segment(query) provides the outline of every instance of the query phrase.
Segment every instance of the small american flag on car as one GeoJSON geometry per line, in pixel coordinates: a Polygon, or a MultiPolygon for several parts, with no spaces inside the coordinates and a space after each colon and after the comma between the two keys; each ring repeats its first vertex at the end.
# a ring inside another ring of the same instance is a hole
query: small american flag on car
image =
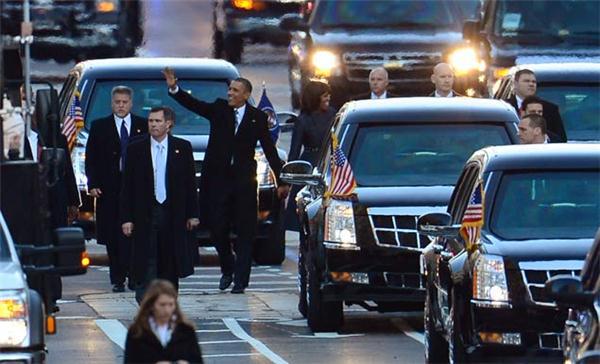
{"type": "Polygon", "coordinates": [[[474,248],[480,239],[480,235],[484,220],[483,221],[484,213],[483,184],[482,180],[478,180],[471,196],[463,218],[460,230],[460,233],[464,240],[466,245],[466,249],[470,251],[474,248]]]}
{"type": "Polygon", "coordinates": [[[63,122],[62,131],[61,129],[62,134],[66,136],[69,151],[71,151],[75,143],[76,137],[79,130],[84,126],[84,121],[78,93],[75,93],[71,104],[63,122]]]}
{"type": "Polygon", "coordinates": [[[353,194],[356,187],[356,183],[352,169],[338,142],[336,135],[332,133],[332,156],[331,179],[330,186],[326,194],[326,196],[334,198],[342,198],[349,197],[353,194]]]}

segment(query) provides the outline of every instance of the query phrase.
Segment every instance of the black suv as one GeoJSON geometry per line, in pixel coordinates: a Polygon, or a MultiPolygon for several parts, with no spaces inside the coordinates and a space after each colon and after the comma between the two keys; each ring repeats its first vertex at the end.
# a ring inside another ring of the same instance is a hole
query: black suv
{"type": "Polygon", "coordinates": [[[245,42],[260,43],[269,43],[280,46],[288,46],[290,39],[290,33],[278,28],[279,18],[284,15],[291,13],[300,13],[306,0],[214,0],[213,7],[213,57],[218,58],[224,58],[233,63],[240,63],[245,42]]]}
{"type": "Polygon", "coordinates": [[[578,275],[593,241],[600,219],[600,145],[554,144],[489,147],[476,152],[467,162],[453,192],[447,212],[426,214],[418,219],[419,233],[436,237],[423,252],[426,279],[425,324],[425,355],[428,362],[452,362],[481,361],[497,353],[523,362],[526,355],[560,356],[562,331],[567,314],[545,293],[544,286],[547,279],[558,274],[578,275]],[[463,220],[477,220],[476,215],[483,215],[480,237],[471,230],[472,244],[465,244],[464,231],[459,234],[463,220]]]}
{"type": "Polygon", "coordinates": [[[342,304],[357,304],[370,310],[391,311],[422,308],[425,291],[420,269],[420,254],[430,241],[425,235],[418,234],[416,223],[418,216],[432,208],[441,212],[445,210],[457,177],[463,164],[474,151],[483,146],[519,143],[516,131],[517,116],[508,104],[495,100],[456,98],[396,98],[384,100],[366,100],[347,103],[339,112],[333,126],[341,147],[353,170],[357,182],[356,199],[345,201],[323,198],[331,182],[331,153],[329,144],[325,145],[315,170],[308,162],[291,162],[282,168],[281,178],[292,184],[309,184],[296,196],[301,227],[308,238],[305,269],[308,273],[308,324],[313,331],[337,330],[343,322],[342,304]],[[376,305],[369,305],[366,301],[373,301],[376,305]]]}
{"type": "MultiPolygon", "coordinates": [[[[432,69],[439,61],[459,59],[453,53],[462,54],[461,24],[464,19],[464,9],[470,9],[464,4],[457,6],[457,1],[383,0],[322,0],[316,2],[308,20],[298,15],[283,16],[280,26],[284,29],[293,32],[288,53],[289,61],[289,77],[292,107],[298,108],[302,89],[308,80],[314,77],[327,79],[332,89],[332,105],[340,107],[345,101],[369,90],[368,76],[371,69],[382,66],[388,70],[391,89],[396,94],[407,96],[425,95],[434,90],[430,78],[432,69]]],[[[468,5],[478,1],[467,1],[468,5]]]]}
{"type": "Polygon", "coordinates": [[[568,141],[587,142],[600,142],[600,63],[592,63],[582,62],[580,63],[559,63],[527,64],[516,66],[510,69],[509,74],[498,80],[494,86],[493,98],[507,100],[514,94],[513,83],[514,74],[521,69],[528,69],[534,71],[537,83],[536,95],[557,105],[563,121],[568,141]]]}
{"type": "MultiPolygon", "coordinates": [[[[192,144],[196,166],[196,174],[199,187],[205,151],[208,143],[210,127],[208,120],[184,108],[167,95],[167,88],[160,70],[167,66],[172,67],[177,73],[181,86],[203,101],[211,102],[218,98],[226,99],[229,82],[239,76],[237,69],[227,61],[208,59],[186,58],[123,58],[86,61],[79,63],[70,71],[59,96],[61,121],[72,102],[75,91],[79,91],[85,125],[79,132],[76,145],[72,152],[72,161],[83,204],[78,223],[85,227],[89,238],[93,232],[94,222],[94,200],[87,192],[87,179],[85,173],[85,147],[92,121],[111,113],[111,89],[117,85],[126,85],[134,90],[132,113],[145,117],[153,106],[166,105],[176,110],[177,120],[172,133],[187,140],[192,144]]],[[[285,258],[285,231],[283,225],[283,201],[277,198],[274,178],[262,150],[257,148],[256,156],[259,191],[259,211],[258,232],[254,260],[260,264],[280,264],[285,258]]],[[[204,191],[200,190],[201,221],[208,221],[201,215],[209,213],[211,207],[203,205],[202,195],[204,191]]],[[[209,243],[209,235],[205,229],[201,229],[199,235],[201,243],[209,243]]],[[[286,160],[285,152],[278,149],[281,159],[286,160]]]]}
{"type": "MultiPolygon", "coordinates": [[[[97,58],[133,56],[137,46],[141,44],[143,34],[142,29],[141,0],[70,0],[68,1],[31,1],[30,13],[33,30],[34,41],[31,47],[32,57],[42,59],[52,58],[59,62],[97,58]]],[[[2,21],[2,34],[19,35],[23,16],[23,0],[4,0],[0,2],[2,21]]]]}
{"type": "Polygon", "coordinates": [[[483,7],[481,20],[466,21],[463,28],[463,35],[473,48],[472,54],[475,58],[470,63],[481,63],[480,78],[472,87],[480,87],[481,94],[490,94],[495,81],[507,74],[511,66],[529,63],[599,61],[600,57],[599,37],[600,21],[600,2],[593,0],[572,1],[568,0],[536,1],[508,0],[487,0],[483,7]]]}

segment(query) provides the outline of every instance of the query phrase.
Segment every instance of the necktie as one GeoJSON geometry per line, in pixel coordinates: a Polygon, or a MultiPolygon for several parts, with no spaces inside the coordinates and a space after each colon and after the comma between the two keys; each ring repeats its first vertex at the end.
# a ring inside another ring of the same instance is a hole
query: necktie
{"type": "Polygon", "coordinates": [[[239,112],[237,108],[235,109],[234,110],[234,134],[236,134],[239,126],[238,118],[239,112]]]}
{"type": "Polygon", "coordinates": [[[165,176],[165,166],[163,154],[164,152],[164,145],[157,145],[155,160],[155,198],[159,203],[163,203],[166,199],[165,176]]]}
{"type": "Polygon", "coordinates": [[[123,170],[123,167],[125,162],[127,146],[129,138],[128,132],[126,127],[125,120],[123,119],[121,124],[120,131],[120,138],[121,154],[120,169],[123,170]]]}

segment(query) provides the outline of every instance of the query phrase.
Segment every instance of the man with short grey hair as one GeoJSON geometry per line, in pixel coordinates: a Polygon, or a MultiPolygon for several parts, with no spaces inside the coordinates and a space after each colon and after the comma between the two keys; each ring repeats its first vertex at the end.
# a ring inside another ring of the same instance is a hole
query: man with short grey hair
{"type": "Polygon", "coordinates": [[[123,292],[128,270],[130,253],[130,242],[122,233],[119,218],[119,197],[122,173],[126,154],[126,149],[130,139],[146,133],[148,129],[146,120],[131,113],[132,106],[133,90],[126,86],[115,86],[111,92],[111,105],[112,113],[105,117],[92,121],[86,148],[85,170],[86,174],[89,194],[96,199],[96,238],[98,243],[106,246],[109,259],[109,273],[114,292],[123,292]]]}
{"type": "Polygon", "coordinates": [[[459,94],[453,89],[454,77],[454,71],[451,65],[444,63],[439,63],[433,68],[433,72],[431,76],[431,82],[435,85],[435,90],[428,96],[435,97],[462,97],[463,95],[459,94]]]}
{"type": "Polygon", "coordinates": [[[389,76],[387,70],[383,67],[376,67],[370,71],[369,76],[369,82],[370,92],[360,94],[355,97],[355,100],[372,99],[383,99],[397,97],[397,95],[390,93],[387,89],[389,85],[389,76]]]}

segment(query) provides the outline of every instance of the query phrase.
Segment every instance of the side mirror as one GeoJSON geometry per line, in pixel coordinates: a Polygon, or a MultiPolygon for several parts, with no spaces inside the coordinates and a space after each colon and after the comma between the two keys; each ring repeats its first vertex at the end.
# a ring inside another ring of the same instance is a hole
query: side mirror
{"type": "Polygon", "coordinates": [[[439,213],[435,213],[430,213],[420,216],[417,222],[417,227],[420,234],[436,237],[455,238],[459,236],[460,224],[451,225],[451,215],[445,212],[439,213]]]}
{"type": "Polygon", "coordinates": [[[322,176],[318,173],[313,173],[313,166],[308,162],[299,160],[286,163],[282,168],[280,175],[280,179],[286,183],[294,185],[311,185],[315,186],[322,183],[322,176]]]}
{"type": "Polygon", "coordinates": [[[480,35],[480,22],[476,20],[468,20],[464,22],[463,27],[463,39],[468,40],[474,41],[478,39],[480,35]]]}
{"type": "Polygon", "coordinates": [[[279,28],[283,30],[291,32],[294,31],[304,31],[304,32],[308,31],[308,25],[300,15],[296,14],[286,14],[280,18],[279,28]]]}
{"type": "Polygon", "coordinates": [[[593,304],[594,298],[594,294],[590,292],[586,292],[579,277],[574,277],[570,275],[557,275],[546,281],[544,289],[547,296],[554,300],[559,304],[566,306],[583,307],[588,307],[593,304]]]}
{"type": "Polygon", "coordinates": [[[290,131],[293,129],[294,124],[297,119],[297,114],[293,112],[289,111],[286,111],[282,112],[277,112],[276,116],[278,121],[281,128],[281,132],[285,132],[290,131]]]}
{"type": "Polygon", "coordinates": [[[35,117],[38,129],[46,141],[52,143],[57,139],[60,132],[59,111],[59,106],[58,95],[55,88],[51,88],[49,89],[41,89],[36,92],[35,117]]]}
{"type": "Polygon", "coordinates": [[[54,230],[55,246],[57,250],[55,264],[55,269],[63,276],[85,274],[90,263],[85,246],[84,232],[81,228],[69,227],[59,228],[54,230]]]}

